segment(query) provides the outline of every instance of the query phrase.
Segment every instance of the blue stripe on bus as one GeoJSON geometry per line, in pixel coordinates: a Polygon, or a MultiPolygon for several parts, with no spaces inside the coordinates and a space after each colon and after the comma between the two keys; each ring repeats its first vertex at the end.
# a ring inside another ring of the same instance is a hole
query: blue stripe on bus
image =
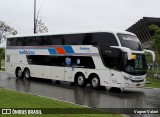
{"type": "Polygon", "coordinates": [[[49,50],[48,48],[48,50],[50,54],[50,55],[57,54],[55,49],[50,48],[49,50]]]}
{"type": "Polygon", "coordinates": [[[64,48],[67,54],[68,53],[74,53],[74,51],[71,46],[64,46],[64,48]]]}

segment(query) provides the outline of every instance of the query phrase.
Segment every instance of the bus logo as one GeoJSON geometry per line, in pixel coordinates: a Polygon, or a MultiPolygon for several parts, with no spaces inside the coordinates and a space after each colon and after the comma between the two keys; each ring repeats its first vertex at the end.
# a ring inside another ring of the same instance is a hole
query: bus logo
{"type": "Polygon", "coordinates": [[[21,50],[23,51],[19,51],[19,54],[22,54],[33,55],[35,54],[35,51],[21,50]]]}
{"type": "Polygon", "coordinates": [[[85,47],[80,47],[80,50],[89,50],[89,48],[85,47]]]}
{"type": "Polygon", "coordinates": [[[66,65],[70,65],[71,64],[71,60],[68,56],[65,61],[66,63],[66,65]]]}

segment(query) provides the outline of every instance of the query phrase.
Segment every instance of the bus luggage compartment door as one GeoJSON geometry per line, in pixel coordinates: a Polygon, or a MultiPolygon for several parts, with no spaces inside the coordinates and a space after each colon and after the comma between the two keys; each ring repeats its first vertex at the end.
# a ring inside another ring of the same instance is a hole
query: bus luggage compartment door
{"type": "Polygon", "coordinates": [[[65,81],[72,81],[72,70],[75,68],[69,67],[65,67],[65,81]]]}

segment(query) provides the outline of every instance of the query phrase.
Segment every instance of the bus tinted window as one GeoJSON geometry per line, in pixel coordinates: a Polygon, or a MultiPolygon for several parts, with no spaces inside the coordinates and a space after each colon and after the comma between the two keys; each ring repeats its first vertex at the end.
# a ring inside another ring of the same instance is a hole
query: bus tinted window
{"type": "Polygon", "coordinates": [[[69,35],[64,35],[63,37],[65,45],[82,45],[82,42],[84,38],[84,34],[67,34],[69,35]]]}
{"type": "Polygon", "coordinates": [[[127,34],[123,34],[119,33],[117,34],[120,40],[122,46],[125,47],[130,48],[132,50],[137,50],[135,51],[139,50],[137,51],[142,50],[142,48],[141,44],[139,40],[136,36],[127,34]]]}
{"type": "Polygon", "coordinates": [[[42,36],[38,37],[41,42],[40,41],[40,45],[51,45],[51,42],[52,36],[42,36]]]}
{"type": "Polygon", "coordinates": [[[64,66],[66,65],[68,67],[72,67],[72,64],[74,67],[87,68],[95,69],[95,67],[92,57],[76,56],[56,56],[40,55],[27,55],[27,58],[28,64],[38,65],[53,66],[64,66]],[[71,63],[70,64],[66,64],[66,58],[67,58],[71,59],[71,63]]]}
{"type": "Polygon", "coordinates": [[[83,45],[91,45],[91,44],[93,41],[92,34],[91,33],[87,33],[87,35],[86,33],[82,42],[83,45]]]}
{"type": "Polygon", "coordinates": [[[16,46],[24,46],[24,43],[23,38],[17,38],[16,46]]]}
{"type": "Polygon", "coordinates": [[[92,57],[76,56],[75,56],[71,57],[71,58],[74,66],[75,65],[78,67],[91,68],[95,69],[95,67],[92,57]]]}
{"type": "Polygon", "coordinates": [[[112,33],[93,33],[92,35],[93,41],[97,42],[99,45],[113,46],[118,46],[118,43],[115,37],[112,33]]]}
{"type": "Polygon", "coordinates": [[[63,44],[62,41],[62,37],[60,36],[55,36],[57,35],[49,37],[51,38],[51,45],[62,45],[63,44]]]}
{"type": "Polygon", "coordinates": [[[11,39],[7,39],[7,46],[12,46],[11,43],[12,45],[11,39]]]}
{"type": "Polygon", "coordinates": [[[7,46],[16,46],[17,40],[17,38],[11,38],[7,39],[7,46]]]}

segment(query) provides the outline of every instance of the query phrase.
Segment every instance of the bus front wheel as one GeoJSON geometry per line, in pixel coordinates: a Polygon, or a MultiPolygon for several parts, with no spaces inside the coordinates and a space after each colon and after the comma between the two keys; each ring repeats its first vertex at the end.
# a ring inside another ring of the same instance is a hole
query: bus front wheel
{"type": "Polygon", "coordinates": [[[76,77],[76,83],[79,87],[83,87],[86,86],[86,80],[84,75],[82,74],[78,74],[76,77]]]}
{"type": "Polygon", "coordinates": [[[90,84],[93,89],[98,89],[100,86],[100,81],[98,76],[96,75],[92,76],[92,77],[90,81],[90,84]]]}
{"type": "Polygon", "coordinates": [[[25,69],[24,72],[24,78],[29,79],[30,77],[30,73],[29,69],[25,69]]]}

